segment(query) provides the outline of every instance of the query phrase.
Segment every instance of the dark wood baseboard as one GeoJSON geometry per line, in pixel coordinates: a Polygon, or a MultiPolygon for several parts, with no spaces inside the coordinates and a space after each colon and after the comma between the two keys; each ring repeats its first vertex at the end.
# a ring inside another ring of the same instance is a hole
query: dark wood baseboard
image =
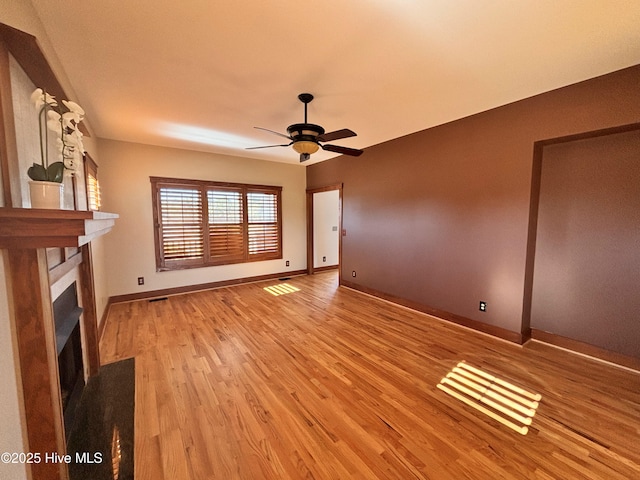
{"type": "Polygon", "coordinates": [[[412,309],[451,322],[521,345],[529,338],[527,335],[501,328],[438,309],[427,306],[414,301],[408,300],[373,289],[345,280],[341,280],[341,285],[412,309]]]}
{"type": "Polygon", "coordinates": [[[165,289],[113,296],[109,298],[109,304],[148,299],[192,292],[242,284],[293,276],[306,275],[306,270],[297,270],[284,272],[268,274],[259,276],[240,278],[208,283],[204,284],[190,285],[165,289]]]}
{"type": "Polygon", "coordinates": [[[535,329],[531,329],[531,338],[535,340],[596,358],[605,361],[640,371],[640,359],[611,351],[589,344],[563,336],[540,330],[535,329]]]}
{"type": "Polygon", "coordinates": [[[333,270],[337,270],[339,267],[339,265],[329,265],[331,266],[314,267],[313,269],[313,273],[319,273],[333,270]]]}

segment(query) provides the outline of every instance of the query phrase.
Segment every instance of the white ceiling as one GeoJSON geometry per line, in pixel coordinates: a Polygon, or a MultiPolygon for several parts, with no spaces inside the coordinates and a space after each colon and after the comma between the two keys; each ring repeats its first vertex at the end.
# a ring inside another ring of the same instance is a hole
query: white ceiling
{"type": "MultiPolygon", "coordinates": [[[[640,0],[327,0],[314,2],[247,0],[240,2],[213,0],[31,0],[60,60],[97,137],[295,163],[299,156],[290,148],[248,150],[244,147],[282,143],[283,138],[252,128],[258,126],[285,133],[289,124],[303,122],[303,107],[296,95],[308,91],[317,97],[309,106],[309,122],[323,125],[327,131],[350,127],[359,136],[331,143],[356,148],[366,147],[546,91],[640,63],[640,0]]],[[[313,155],[311,163],[337,155],[322,151],[313,155]]]]}

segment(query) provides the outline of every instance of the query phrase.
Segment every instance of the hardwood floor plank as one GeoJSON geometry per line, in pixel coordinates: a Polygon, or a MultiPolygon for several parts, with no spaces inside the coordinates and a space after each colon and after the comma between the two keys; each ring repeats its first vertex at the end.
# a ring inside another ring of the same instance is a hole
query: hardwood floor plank
{"type": "Polygon", "coordinates": [[[111,305],[100,349],[103,363],[136,356],[135,466],[137,479],[197,480],[208,479],[461,479],[640,478],[640,374],[532,341],[522,347],[338,286],[335,271],[288,280],[299,291],[275,297],[263,289],[278,282],[263,282],[173,296],[157,302],[141,301],[111,305]],[[542,396],[527,436],[521,435],[436,388],[438,382],[461,361],[542,396]]]}

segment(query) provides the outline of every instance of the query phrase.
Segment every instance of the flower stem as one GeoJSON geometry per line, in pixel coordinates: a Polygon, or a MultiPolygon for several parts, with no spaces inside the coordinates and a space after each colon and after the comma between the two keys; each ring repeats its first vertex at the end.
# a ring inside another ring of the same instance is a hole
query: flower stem
{"type": "Polygon", "coordinates": [[[48,129],[46,124],[47,120],[47,107],[49,106],[47,100],[46,92],[47,91],[43,92],[44,100],[44,104],[42,112],[44,112],[45,132],[45,144],[43,162],[43,167],[48,170],[48,129]]]}
{"type": "Polygon", "coordinates": [[[43,143],[42,129],[43,123],[43,116],[45,112],[45,108],[44,104],[43,106],[40,110],[39,119],[39,131],[41,160],[41,163],[44,168],[45,162],[45,146],[43,143]]]}

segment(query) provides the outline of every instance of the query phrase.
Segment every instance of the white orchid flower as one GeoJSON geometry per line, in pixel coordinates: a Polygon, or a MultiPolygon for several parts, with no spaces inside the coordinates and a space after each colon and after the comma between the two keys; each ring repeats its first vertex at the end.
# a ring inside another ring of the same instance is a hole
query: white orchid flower
{"type": "Polygon", "coordinates": [[[53,131],[58,135],[62,135],[62,128],[61,119],[62,119],[61,115],[54,110],[49,110],[47,113],[47,119],[46,124],[49,130],[53,131]]]}
{"type": "Polygon", "coordinates": [[[44,104],[43,91],[41,88],[37,88],[31,95],[30,99],[31,101],[35,106],[38,111],[44,104]]]}
{"type": "Polygon", "coordinates": [[[65,145],[74,146],[78,146],[78,137],[72,134],[66,134],[64,140],[65,145]]]}
{"type": "Polygon", "coordinates": [[[52,107],[58,106],[57,102],[55,99],[55,97],[45,92],[44,99],[47,104],[52,107]]]}
{"type": "Polygon", "coordinates": [[[78,162],[76,162],[75,158],[75,154],[71,157],[65,157],[64,162],[63,162],[66,169],[74,171],[78,170],[77,169],[78,162]]]}
{"type": "Polygon", "coordinates": [[[83,134],[78,130],[73,130],[64,136],[64,145],[75,154],[75,152],[79,152],[80,155],[84,154],[85,151],[83,143],[83,134]]]}
{"type": "Polygon", "coordinates": [[[80,122],[80,117],[77,113],[71,112],[66,112],[62,114],[62,122],[63,128],[68,128],[75,129],[74,121],[76,123],[80,122]]]}
{"type": "Polygon", "coordinates": [[[65,144],[61,138],[56,138],[56,144],[57,150],[59,154],[63,154],[62,153],[65,147],[65,144]]]}
{"type": "Polygon", "coordinates": [[[61,131],[61,126],[59,121],[51,119],[47,121],[47,125],[48,129],[54,132],[59,135],[61,131]]]}
{"type": "MultiPolygon", "coordinates": [[[[42,88],[37,88],[32,93],[30,99],[39,111],[39,124],[41,165],[46,170],[49,164],[49,139],[55,142],[58,157],[64,164],[66,169],[72,174],[79,169],[82,155],[85,151],[82,139],[83,135],[78,129],[79,122],[83,120],[85,112],[77,103],[66,100],[61,100],[66,109],[63,114],[63,109],[59,106],[54,96],[47,94],[42,88]],[[46,130],[54,131],[54,135],[47,136],[46,130]]],[[[33,179],[40,174],[32,173],[30,168],[28,174],[33,179]]]]}
{"type": "Polygon", "coordinates": [[[68,108],[70,112],[77,114],[80,118],[81,119],[76,121],[78,123],[85,114],[85,112],[82,107],[76,103],[72,101],[64,100],[62,100],[62,103],[68,108]]]}
{"type": "Polygon", "coordinates": [[[51,108],[57,106],[57,101],[56,103],[55,97],[45,92],[42,89],[38,88],[31,94],[30,100],[35,106],[37,110],[41,109],[46,102],[51,108]]]}
{"type": "Polygon", "coordinates": [[[47,121],[47,126],[49,130],[53,132],[57,135],[61,135],[62,133],[61,129],[62,131],[61,125],[59,120],[55,120],[51,119],[47,121]]]}
{"type": "Polygon", "coordinates": [[[80,154],[84,154],[85,153],[85,149],[83,143],[83,133],[78,129],[76,129],[68,136],[73,139],[73,144],[77,147],[80,154]]]}
{"type": "Polygon", "coordinates": [[[47,112],[47,116],[48,120],[56,121],[59,122],[61,117],[61,115],[57,112],[54,110],[50,110],[47,112]]]}
{"type": "Polygon", "coordinates": [[[62,153],[63,161],[67,159],[75,159],[76,157],[76,151],[75,146],[70,145],[66,145],[65,148],[62,153]]]}
{"type": "Polygon", "coordinates": [[[74,176],[78,172],[80,171],[81,163],[78,159],[78,157],[74,155],[75,156],[63,159],[63,163],[65,168],[65,174],[70,176],[74,176]]]}

